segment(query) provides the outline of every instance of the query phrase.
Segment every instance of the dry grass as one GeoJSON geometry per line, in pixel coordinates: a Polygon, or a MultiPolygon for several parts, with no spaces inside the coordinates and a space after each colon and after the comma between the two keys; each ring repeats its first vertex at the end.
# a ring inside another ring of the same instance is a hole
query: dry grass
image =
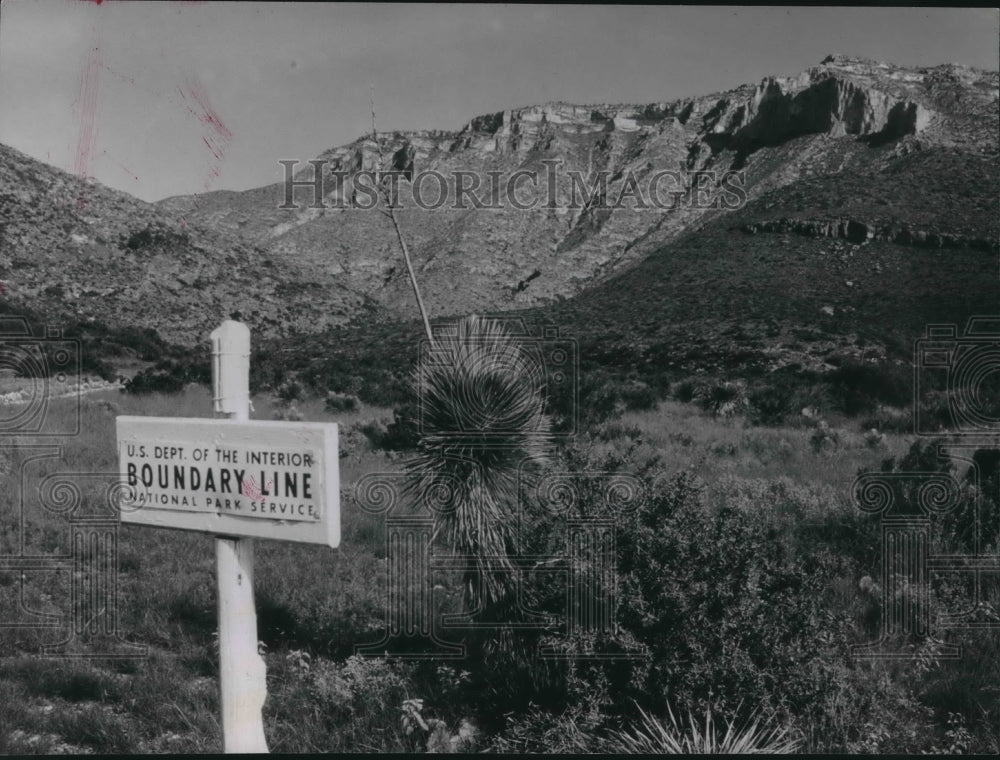
{"type": "MultiPolygon", "coordinates": [[[[0,752],[213,752],[221,749],[218,715],[214,563],[211,536],[130,526],[119,531],[119,615],[124,636],[149,646],[149,657],[138,661],[41,660],[38,646],[61,638],[63,630],[0,629],[0,752]]],[[[343,541],[339,550],[258,541],[257,598],[260,638],[265,642],[270,696],[263,713],[271,749],[286,751],[407,751],[416,748],[399,730],[399,699],[428,698],[434,683],[406,668],[345,663],[355,645],[377,641],[385,617],[385,523],[356,506],[351,493],[354,482],[366,473],[402,469],[397,458],[372,450],[355,428],[366,420],[391,415],[390,410],[364,406],[352,413],[329,414],[320,399],[297,402],[304,420],[338,420],[346,454],[341,460],[343,541]]],[[[707,485],[712,502],[758,512],[775,525],[850,519],[855,511],[846,489],[859,467],[875,467],[881,459],[907,451],[909,437],[888,433],[883,449],[871,447],[861,434],[840,428],[836,447],[811,447],[812,427],[755,428],[733,419],[717,419],[691,406],[667,401],[652,410],[627,414],[590,432],[593,448],[621,454],[628,448],[634,460],[659,455],[669,471],[691,470],[707,485]]],[[[114,472],[114,414],[211,417],[209,393],[203,388],[190,388],[178,396],[93,395],[84,401],[82,435],[62,441],[63,456],[36,463],[32,478],[56,472],[114,472]]],[[[22,607],[56,612],[70,608],[65,572],[25,572],[23,594],[19,573],[0,570],[0,607],[9,621],[22,607]]],[[[67,517],[39,511],[25,515],[25,546],[36,552],[68,553],[67,517]]],[[[21,529],[10,519],[20,494],[16,487],[0,493],[2,551],[8,554],[21,529]]],[[[850,615],[858,607],[857,578],[844,576],[830,588],[832,602],[850,615]]],[[[8,471],[16,473],[29,452],[24,439],[1,447],[8,471]]],[[[434,707],[456,720],[469,702],[441,693],[434,707]]],[[[287,411],[286,403],[258,398],[253,418],[270,419],[287,411]]],[[[692,726],[656,724],[680,742],[696,738],[692,726]]],[[[711,746],[742,736],[735,727],[719,727],[711,746]]],[[[969,679],[959,670],[938,679],[952,691],[969,679]]],[[[652,718],[636,716],[655,740],[652,718]]],[[[456,578],[441,581],[457,592],[456,578]]],[[[699,724],[699,736],[707,741],[710,733],[699,724]]],[[[85,491],[85,501],[96,498],[97,491],[85,491]]],[[[819,734],[809,746],[822,746],[819,734]]]]}

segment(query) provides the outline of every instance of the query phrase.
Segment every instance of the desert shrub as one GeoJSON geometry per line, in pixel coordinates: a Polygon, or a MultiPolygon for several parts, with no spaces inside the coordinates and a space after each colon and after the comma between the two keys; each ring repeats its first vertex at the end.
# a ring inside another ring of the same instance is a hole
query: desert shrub
{"type": "Polygon", "coordinates": [[[554,432],[567,432],[573,419],[577,420],[577,429],[581,430],[614,418],[626,410],[642,411],[655,407],[658,402],[669,395],[669,385],[659,377],[639,379],[633,375],[623,377],[618,373],[600,366],[581,368],[575,398],[572,383],[554,384],[546,398],[546,412],[552,419],[552,424],[554,432]]]}
{"type": "Polygon", "coordinates": [[[582,372],[579,378],[576,396],[573,395],[573,389],[568,383],[558,387],[547,395],[545,410],[552,420],[552,429],[557,432],[568,432],[575,421],[578,430],[601,422],[615,416],[619,397],[612,381],[604,371],[598,369],[592,372],[582,372]]]}
{"type": "Polygon", "coordinates": [[[274,752],[395,752],[412,751],[416,748],[405,734],[400,720],[402,706],[416,687],[412,665],[393,659],[352,656],[342,662],[312,656],[301,650],[292,650],[269,661],[269,670],[276,674],[273,685],[269,683],[269,747],[274,752]],[[304,724],[300,718],[304,710],[311,718],[304,724]]]}
{"type": "Polygon", "coordinates": [[[650,694],[672,693],[680,710],[703,710],[709,703],[710,690],[717,706],[734,711],[743,698],[753,697],[757,705],[773,708],[790,697],[785,690],[791,676],[801,665],[818,638],[815,616],[815,594],[822,579],[807,563],[791,555],[782,540],[750,513],[728,507],[713,511],[704,501],[700,488],[686,472],[663,484],[619,532],[619,567],[628,600],[621,622],[652,650],[655,681],[647,690],[650,694]],[[679,671],[664,666],[679,659],[688,663],[679,671]]]}
{"type": "Polygon", "coordinates": [[[581,706],[574,706],[562,712],[554,712],[533,704],[521,714],[508,715],[504,727],[494,735],[487,751],[505,754],[534,754],[549,753],[562,754],[599,752],[602,748],[602,732],[605,722],[602,715],[589,712],[581,706]]]}
{"type": "Polygon", "coordinates": [[[703,409],[717,416],[725,417],[748,411],[748,402],[745,384],[741,381],[726,381],[719,383],[712,383],[697,390],[694,398],[703,409]]]}
{"type": "Polygon", "coordinates": [[[273,416],[275,420],[296,421],[302,421],[304,416],[294,402],[290,402],[285,405],[276,409],[273,416]]]}
{"type": "Polygon", "coordinates": [[[672,385],[670,391],[673,398],[684,403],[690,403],[695,397],[699,384],[696,380],[690,379],[686,379],[677,382],[672,385]]]}
{"type": "Polygon", "coordinates": [[[917,402],[920,420],[921,431],[953,431],[964,432],[970,423],[960,418],[956,419],[956,414],[965,414],[974,413],[982,420],[995,420],[1000,418],[1000,390],[997,386],[992,374],[987,374],[979,385],[974,396],[970,387],[961,388],[931,389],[922,388],[917,402]]]}
{"type": "Polygon", "coordinates": [[[875,428],[873,427],[865,432],[864,439],[867,446],[877,449],[885,445],[885,435],[875,428]]]}
{"type": "Polygon", "coordinates": [[[820,420],[810,436],[809,440],[811,447],[816,454],[826,450],[836,450],[840,447],[842,442],[840,432],[834,428],[831,428],[825,421],[820,420]]]}
{"type": "Polygon", "coordinates": [[[660,399],[659,395],[655,389],[649,385],[641,381],[632,381],[625,384],[621,390],[621,398],[626,410],[635,411],[641,411],[650,409],[654,407],[660,399]]]}
{"type": "Polygon", "coordinates": [[[941,519],[942,539],[950,549],[966,552],[995,551],[1000,544],[1000,451],[993,449],[978,449],[972,455],[973,467],[965,474],[963,491],[955,508],[945,513],[941,519]],[[978,471],[979,483],[975,484],[976,472],[978,471]]]}
{"type": "Polygon", "coordinates": [[[750,418],[755,424],[774,425],[781,423],[789,411],[789,399],[786,390],[770,384],[754,386],[746,395],[750,406],[750,418]]]}
{"type": "Polygon", "coordinates": [[[119,242],[119,248],[137,251],[148,249],[169,248],[186,245],[190,242],[187,233],[178,233],[161,224],[154,224],[133,232],[127,237],[123,236],[119,242]]]}
{"type": "Polygon", "coordinates": [[[950,394],[946,391],[928,391],[922,393],[918,401],[918,407],[921,430],[946,431],[954,425],[950,398],[950,394]]]}
{"type": "Polygon", "coordinates": [[[752,715],[741,726],[730,720],[726,721],[725,733],[720,732],[717,720],[710,708],[706,709],[704,721],[689,713],[687,725],[676,717],[668,706],[667,720],[658,719],[640,708],[640,719],[634,728],[615,731],[606,743],[606,749],[617,754],[788,754],[795,753],[801,742],[787,728],[770,724],[759,715],[752,715]]]}
{"type": "Polygon", "coordinates": [[[803,382],[797,385],[791,390],[788,404],[791,415],[800,414],[804,408],[812,408],[822,412],[832,409],[835,405],[828,386],[807,376],[803,376],[803,382]]]}
{"type": "Polygon", "coordinates": [[[292,356],[291,361],[283,356],[281,362],[274,355],[263,355],[256,369],[262,387],[277,388],[283,382],[286,374],[293,369],[297,372],[297,380],[312,392],[322,396],[331,391],[357,396],[360,401],[377,406],[390,406],[402,404],[411,398],[410,375],[398,355],[390,351],[372,351],[368,345],[362,350],[348,353],[329,346],[326,356],[318,360],[312,357],[306,364],[301,357],[292,356]]]}
{"type": "MultiPolygon", "coordinates": [[[[961,482],[954,506],[933,518],[933,538],[949,552],[980,552],[994,550],[1000,541],[1000,453],[992,449],[978,449],[972,455],[972,464],[961,482]],[[978,471],[979,483],[974,483],[978,471]]],[[[910,477],[886,479],[885,485],[892,491],[896,513],[917,515],[926,514],[919,497],[921,487],[927,482],[928,476],[937,473],[954,475],[957,469],[945,444],[945,438],[916,440],[905,455],[899,458],[889,457],[881,463],[879,471],[892,474],[913,473],[910,477]]]]}
{"type": "Polygon", "coordinates": [[[123,392],[136,394],[161,393],[179,393],[189,383],[209,384],[211,377],[209,365],[193,358],[187,359],[164,359],[151,368],[144,369],[129,380],[124,381],[123,392]]]}
{"type": "Polygon", "coordinates": [[[283,384],[278,390],[277,396],[283,401],[288,402],[299,401],[303,400],[303,395],[304,391],[302,386],[298,381],[291,380],[283,384]]]}
{"type": "Polygon", "coordinates": [[[183,377],[173,372],[151,369],[141,371],[124,383],[123,391],[132,394],[164,393],[168,394],[179,393],[184,389],[186,383],[183,377]]]}
{"type": "Polygon", "coordinates": [[[415,451],[420,439],[419,420],[419,409],[416,403],[410,402],[393,410],[393,419],[387,426],[377,419],[359,426],[359,430],[369,441],[373,449],[388,451],[415,451]]]}
{"type": "Polygon", "coordinates": [[[359,402],[356,396],[348,394],[344,394],[329,392],[325,400],[325,410],[328,412],[353,412],[357,410],[359,402]]]}
{"type": "MultiPolygon", "coordinates": [[[[758,708],[783,725],[806,726],[838,675],[828,663],[842,661],[848,629],[833,625],[822,605],[833,569],[827,554],[806,551],[802,556],[784,536],[752,509],[710,506],[700,485],[687,473],[659,481],[635,510],[624,513],[605,501],[587,477],[591,472],[638,471],[648,475],[651,461],[644,464],[641,444],[624,457],[609,449],[576,461],[573,448],[566,463],[579,471],[570,516],[614,517],[617,543],[613,584],[617,586],[618,637],[607,639],[595,633],[570,636],[552,630],[535,639],[523,634],[522,659],[502,659],[486,647],[470,658],[480,710],[513,710],[516,717],[501,732],[497,747],[542,747],[569,715],[587,716],[584,728],[564,747],[599,751],[607,730],[628,726],[631,699],[647,710],[662,711],[665,693],[682,713],[712,708],[742,723],[758,708]],[[568,655],[585,651],[647,653],[648,659],[531,661],[540,644],[568,655]],[[500,682],[486,674],[505,673],[500,682]]],[[[550,555],[565,551],[564,524],[559,516],[528,515],[529,545],[521,547],[524,553],[550,555]]],[[[527,575],[521,597],[531,609],[549,612],[558,620],[565,618],[565,591],[547,575],[527,575]]]]}
{"type": "Polygon", "coordinates": [[[414,451],[419,441],[418,421],[415,417],[416,411],[408,405],[393,410],[393,420],[387,423],[380,419],[360,423],[356,429],[364,435],[373,450],[401,452],[414,451]]]}
{"type": "Polygon", "coordinates": [[[840,409],[846,413],[852,415],[871,411],[879,402],[896,406],[903,406],[912,402],[912,370],[905,366],[890,364],[875,365],[851,360],[845,362],[827,376],[827,382],[840,409]]]}
{"type": "Polygon", "coordinates": [[[886,407],[880,406],[873,415],[863,418],[858,427],[863,433],[873,429],[883,433],[909,433],[913,431],[914,424],[912,414],[909,410],[898,410],[886,407]]]}

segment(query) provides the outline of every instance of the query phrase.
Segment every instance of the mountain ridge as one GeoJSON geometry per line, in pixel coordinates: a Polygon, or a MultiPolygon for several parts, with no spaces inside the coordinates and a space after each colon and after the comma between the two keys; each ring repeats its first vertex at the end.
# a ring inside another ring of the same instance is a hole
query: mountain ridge
{"type": "MultiPolygon", "coordinates": [[[[400,219],[432,317],[470,313],[551,309],[605,286],[671,246],[702,233],[724,246],[757,233],[759,241],[792,237],[839,238],[848,243],[992,252],[997,239],[998,73],[951,64],[914,68],[847,56],[828,56],[822,63],[792,77],[772,76],[719,93],[644,104],[574,104],[556,102],[478,115],[458,129],[380,132],[393,167],[413,175],[432,170],[441,174],[536,171],[561,161],[551,206],[528,210],[459,208],[424,211],[401,194],[400,219]],[[667,171],[688,179],[697,172],[744,173],[746,201],[737,208],[695,206],[690,185],[674,208],[638,210],[613,205],[630,175],[640,183],[667,171]],[[608,184],[583,207],[574,207],[570,169],[588,181],[604,173],[608,184]]],[[[377,155],[369,135],[318,156],[346,177],[322,198],[327,208],[308,208],[310,187],[294,187],[297,209],[281,209],[285,184],[170,198],[151,204],[66,174],[4,147],[0,155],[0,271],[6,299],[57,316],[155,329],[172,342],[197,344],[217,322],[236,313],[264,338],[282,340],[350,325],[413,319],[416,313],[391,224],[376,210],[335,206],[356,191],[357,173],[374,167],[377,155]]],[[[294,178],[305,181],[311,169],[306,165],[294,178]]]]}

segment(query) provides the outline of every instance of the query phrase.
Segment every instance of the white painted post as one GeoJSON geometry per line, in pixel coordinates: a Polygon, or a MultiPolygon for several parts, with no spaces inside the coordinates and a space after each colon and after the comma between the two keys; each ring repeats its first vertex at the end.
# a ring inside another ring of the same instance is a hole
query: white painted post
{"type": "MultiPolygon", "coordinates": [[[[268,753],[263,727],[262,710],[266,697],[266,666],[258,651],[257,626],[253,587],[253,539],[216,536],[221,707],[224,748],[225,753],[268,753]]],[[[211,333],[214,411],[234,420],[245,421],[249,419],[249,376],[250,332],[246,325],[228,319],[211,333]]]]}

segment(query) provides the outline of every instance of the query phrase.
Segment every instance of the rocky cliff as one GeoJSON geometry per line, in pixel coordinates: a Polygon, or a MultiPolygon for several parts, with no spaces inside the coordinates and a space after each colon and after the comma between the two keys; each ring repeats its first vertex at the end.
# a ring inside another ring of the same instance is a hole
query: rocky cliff
{"type": "MultiPolygon", "coordinates": [[[[748,199],[806,177],[820,177],[860,166],[877,173],[910,151],[950,148],[978,155],[996,150],[998,74],[951,65],[916,69],[843,56],[833,56],[795,77],[768,77],[759,83],[697,98],[636,105],[550,103],[478,116],[456,131],[384,133],[386,163],[409,178],[433,171],[452,179],[447,197],[456,198],[455,172],[467,172],[479,178],[533,169],[544,182],[556,161],[554,196],[530,210],[444,207],[433,211],[414,208],[409,182],[401,180],[402,225],[410,239],[430,311],[437,315],[473,310],[521,308],[568,297],[638,261],[666,242],[729,211],[692,203],[690,185],[696,171],[743,171],[748,199]],[[663,170],[679,172],[689,194],[671,209],[611,208],[633,177],[641,184],[663,170]],[[579,171],[586,190],[597,190],[588,207],[572,208],[574,186],[567,171],[579,171]],[[601,171],[608,181],[603,189],[596,184],[601,171]]],[[[286,189],[280,184],[242,193],[214,193],[165,200],[160,207],[222,229],[263,248],[282,263],[305,263],[325,288],[337,283],[372,296],[388,314],[408,318],[415,315],[391,226],[378,212],[336,207],[351,197],[357,172],[376,166],[373,141],[365,137],[320,155],[326,169],[345,172],[346,181],[326,190],[325,209],[313,208],[312,187],[295,187],[297,210],[281,209],[286,189]]],[[[308,181],[314,170],[302,158],[295,180],[308,181]]]]}
{"type": "MultiPolygon", "coordinates": [[[[724,92],[669,102],[583,105],[552,103],[480,115],[455,131],[392,132],[380,135],[387,166],[400,172],[400,221],[411,248],[431,316],[544,306],[605,284],[614,291],[617,276],[683,238],[725,228],[727,236],[826,236],[992,252],[997,237],[998,73],[951,65],[915,69],[837,55],[793,77],[774,76],[724,92]],[[525,170],[537,172],[544,201],[522,211],[503,200],[500,209],[448,202],[434,211],[415,206],[412,185],[431,171],[447,180],[447,199],[458,198],[457,182],[484,182],[473,194],[493,205],[485,184],[492,173],[503,181],[525,170]],[[651,180],[666,175],[667,206],[637,208],[635,191],[649,200],[651,180]],[[698,172],[740,178],[736,195],[717,184],[698,186],[698,172]]],[[[286,208],[283,183],[241,192],[215,192],[148,203],[71,176],[0,146],[0,278],[5,297],[45,313],[155,328],[170,339],[186,342],[202,338],[207,328],[237,311],[255,330],[277,336],[323,329],[356,320],[411,319],[417,316],[391,224],[378,210],[357,208],[361,172],[377,165],[374,142],[365,137],[321,154],[324,171],[321,204],[308,183],[314,169],[301,157],[292,208],[286,208]]]]}

